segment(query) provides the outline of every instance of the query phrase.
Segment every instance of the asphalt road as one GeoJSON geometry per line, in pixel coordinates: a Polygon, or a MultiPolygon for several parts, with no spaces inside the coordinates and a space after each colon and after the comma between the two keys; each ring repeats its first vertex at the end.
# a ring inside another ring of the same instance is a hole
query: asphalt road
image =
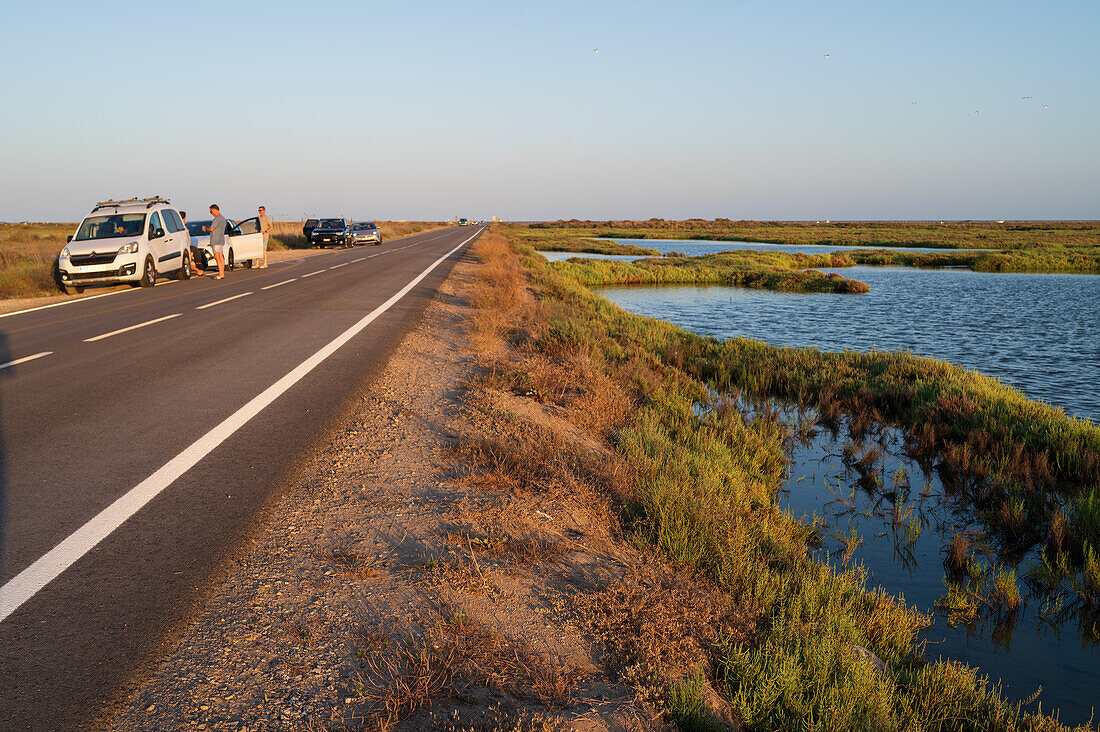
{"type": "Polygon", "coordinates": [[[206,278],[114,293],[0,318],[0,730],[65,730],[87,725],[126,688],[136,670],[156,660],[170,630],[189,614],[213,576],[313,446],[324,438],[351,398],[374,377],[480,228],[464,227],[274,264],[266,270],[235,270],[220,282],[206,278]]]}

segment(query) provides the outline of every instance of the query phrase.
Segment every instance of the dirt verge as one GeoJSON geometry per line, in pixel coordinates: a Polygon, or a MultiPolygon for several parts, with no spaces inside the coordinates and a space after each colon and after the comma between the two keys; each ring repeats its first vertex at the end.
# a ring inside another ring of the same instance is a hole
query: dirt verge
{"type": "MultiPolygon", "coordinates": [[[[561,454],[580,454],[592,476],[613,469],[614,456],[602,443],[532,397],[476,386],[485,367],[469,351],[470,293],[476,263],[459,263],[418,326],[399,347],[383,375],[361,395],[360,403],[272,516],[269,526],[228,572],[229,577],[160,665],[109,724],[119,730],[426,729],[661,729],[660,689],[644,691],[650,647],[667,647],[662,636],[629,643],[637,629],[603,613],[604,599],[621,609],[637,606],[642,596],[692,598],[694,591],[617,536],[609,502],[579,479],[568,484],[549,481],[539,490],[522,487],[481,460],[509,429],[535,430],[551,444],[570,447],[561,454]]],[[[679,628],[675,644],[693,643],[679,628]]]]}

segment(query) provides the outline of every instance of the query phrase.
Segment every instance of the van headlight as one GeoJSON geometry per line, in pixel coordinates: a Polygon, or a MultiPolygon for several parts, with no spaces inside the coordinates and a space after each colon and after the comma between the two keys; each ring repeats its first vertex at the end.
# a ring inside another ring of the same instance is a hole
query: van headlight
{"type": "Polygon", "coordinates": [[[132,241],[120,247],[117,254],[130,254],[138,252],[139,243],[136,241],[132,241]]]}
{"type": "Polygon", "coordinates": [[[59,256],[60,259],[64,259],[66,260],[70,258],[70,254],[69,250],[66,246],[61,252],[59,256]]]}

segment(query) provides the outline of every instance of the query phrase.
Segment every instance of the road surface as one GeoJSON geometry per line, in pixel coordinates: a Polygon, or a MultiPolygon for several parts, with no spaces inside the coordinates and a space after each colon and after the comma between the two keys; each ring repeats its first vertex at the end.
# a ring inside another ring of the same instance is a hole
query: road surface
{"type": "Polygon", "coordinates": [[[379,370],[481,227],[466,227],[420,234],[373,247],[362,247],[277,263],[265,270],[235,270],[220,282],[208,278],[116,292],[0,317],[0,730],[70,729],[87,724],[126,689],[136,670],[155,660],[170,630],[190,613],[211,578],[315,443],[322,440],[347,403],[379,370]]]}

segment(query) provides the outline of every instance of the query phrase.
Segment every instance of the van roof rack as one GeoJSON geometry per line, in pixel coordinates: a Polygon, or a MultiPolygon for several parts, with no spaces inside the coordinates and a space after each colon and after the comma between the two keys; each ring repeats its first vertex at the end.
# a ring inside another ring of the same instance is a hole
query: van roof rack
{"type": "Polygon", "coordinates": [[[159,203],[170,204],[169,200],[159,196],[152,197],[142,198],[135,197],[127,199],[117,200],[110,200],[98,202],[93,209],[93,213],[104,208],[116,208],[122,206],[145,204],[146,210],[159,203]]]}

